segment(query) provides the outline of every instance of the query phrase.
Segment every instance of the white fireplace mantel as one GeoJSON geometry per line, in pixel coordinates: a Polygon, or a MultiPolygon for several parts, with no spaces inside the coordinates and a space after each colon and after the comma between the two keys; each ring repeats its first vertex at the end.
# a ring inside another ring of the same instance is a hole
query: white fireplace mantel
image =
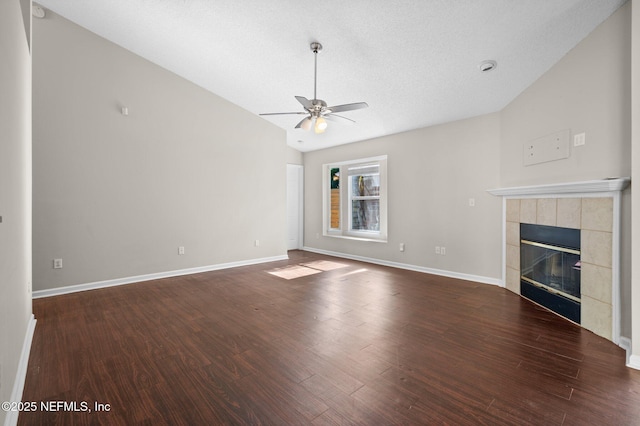
{"type": "Polygon", "coordinates": [[[486,191],[495,196],[514,197],[550,195],[575,194],[603,193],[604,192],[618,192],[626,189],[630,182],[630,178],[626,177],[615,178],[596,180],[551,184],[491,189],[486,191]]]}

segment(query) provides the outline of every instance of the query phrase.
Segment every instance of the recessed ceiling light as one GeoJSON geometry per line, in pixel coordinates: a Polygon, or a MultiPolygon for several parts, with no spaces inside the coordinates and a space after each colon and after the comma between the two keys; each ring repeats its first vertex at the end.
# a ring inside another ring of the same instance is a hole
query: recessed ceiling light
{"type": "Polygon", "coordinates": [[[484,60],[486,61],[482,61],[479,65],[479,68],[481,72],[487,72],[493,70],[497,67],[497,62],[493,60],[484,60]]]}

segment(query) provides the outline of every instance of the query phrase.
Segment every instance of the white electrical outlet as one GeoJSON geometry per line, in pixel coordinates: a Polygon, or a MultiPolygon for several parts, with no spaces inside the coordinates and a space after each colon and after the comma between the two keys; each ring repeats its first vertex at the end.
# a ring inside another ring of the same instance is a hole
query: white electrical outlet
{"type": "Polygon", "coordinates": [[[446,247],[442,246],[444,247],[441,247],[440,254],[442,255],[446,255],[446,247]]]}
{"type": "Polygon", "coordinates": [[[62,259],[54,259],[53,262],[53,268],[56,269],[62,269],[63,267],[62,259]]]}
{"type": "Polygon", "coordinates": [[[435,249],[435,254],[441,254],[441,248],[440,246],[436,246],[435,249]]]}
{"type": "Polygon", "coordinates": [[[475,205],[475,198],[469,198],[468,202],[470,207],[474,207],[475,205]]]}
{"type": "Polygon", "coordinates": [[[400,252],[404,252],[405,248],[405,244],[403,243],[401,243],[400,242],[399,247],[400,252]]]}
{"type": "Polygon", "coordinates": [[[260,241],[256,239],[255,241],[255,245],[257,248],[260,244],[260,241]]]}
{"type": "Polygon", "coordinates": [[[185,247],[183,246],[179,246],[178,250],[178,254],[180,255],[184,255],[185,253],[185,247]]]}

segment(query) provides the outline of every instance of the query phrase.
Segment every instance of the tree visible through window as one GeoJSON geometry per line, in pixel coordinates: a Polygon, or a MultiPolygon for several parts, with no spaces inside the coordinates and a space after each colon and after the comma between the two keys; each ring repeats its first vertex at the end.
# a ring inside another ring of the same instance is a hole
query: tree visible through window
{"type": "Polygon", "coordinates": [[[331,194],[330,198],[331,202],[331,209],[330,213],[331,217],[331,229],[340,229],[340,168],[332,168],[330,174],[330,180],[331,194]]]}
{"type": "Polygon", "coordinates": [[[379,168],[378,164],[361,167],[349,168],[351,215],[351,230],[380,231],[380,177],[379,168]]]}

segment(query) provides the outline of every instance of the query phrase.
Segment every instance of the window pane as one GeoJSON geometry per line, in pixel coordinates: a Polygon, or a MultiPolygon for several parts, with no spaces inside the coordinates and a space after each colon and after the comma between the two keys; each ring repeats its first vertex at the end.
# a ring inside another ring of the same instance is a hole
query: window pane
{"type": "Polygon", "coordinates": [[[330,201],[331,205],[330,212],[330,229],[340,229],[340,188],[339,190],[340,182],[340,177],[339,168],[332,168],[330,171],[330,184],[331,192],[330,201]]]}
{"type": "Polygon", "coordinates": [[[338,168],[332,168],[330,171],[330,185],[331,189],[339,189],[340,179],[340,169],[338,168]]]}
{"type": "Polygon", "coordinates": [[[367,158],[323,165],[323,189],[328,192],[323,193],[323,232],[325,236],[387,241],[387,190],[386,186],[387,156],[381,156],[367,158]]]}
{"type": "Polygon", "coordinates": [[[364,196],[379,196],[380,192],[380,177],[379,173],[374,174],[360,175],[350,175],[351,185],[351,193],[353,197],[364,196]]]}
{"type": "Polygon", "coordinates": [[[352,200],[352,230],[359,231],[380,231],[380,204],[378,199],[374,199],[372,200],[352,200]]]}

